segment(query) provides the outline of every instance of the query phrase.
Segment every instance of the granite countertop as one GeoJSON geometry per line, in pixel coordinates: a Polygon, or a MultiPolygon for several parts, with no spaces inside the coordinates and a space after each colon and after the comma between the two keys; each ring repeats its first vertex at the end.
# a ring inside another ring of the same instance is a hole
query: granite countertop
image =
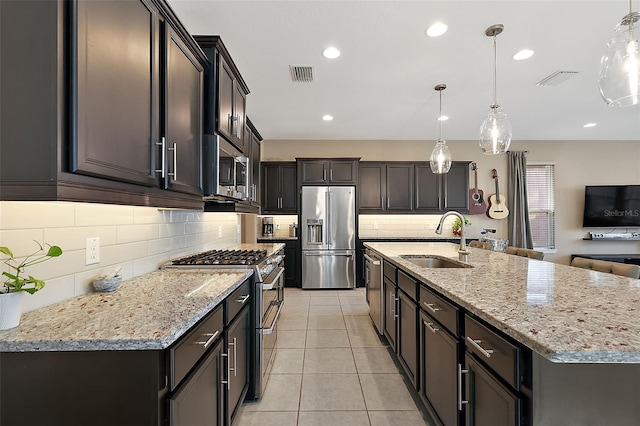
{"type": "Polygon", "coordinates": [[[474,268],[445,268],[437,269],[421,268],[399,256],[409,254],[436,255],[458,260],[458,245],[449,243],[364,243],[370,248],[466,309],[551,361],[565,363],[640,363],[640,280],[486,250],[472,248],[468,263],[474,268]]]}
{"type": "MultiPolygon", "coordinates": [[[[111,293],[90,293],[76,297],[23,314],[20,325],[12,330],[0,331],[0,352],[116,350],[155,350],[167,348],[222,301],[254,272],[249,269],[161,269],[150,273],[124,281],[117,290],[111,293]]],[[[267,249],[267,256],[284,248],[284,243],[262,244],[243,244],[231,245],[225,249],[267,249]]]]}

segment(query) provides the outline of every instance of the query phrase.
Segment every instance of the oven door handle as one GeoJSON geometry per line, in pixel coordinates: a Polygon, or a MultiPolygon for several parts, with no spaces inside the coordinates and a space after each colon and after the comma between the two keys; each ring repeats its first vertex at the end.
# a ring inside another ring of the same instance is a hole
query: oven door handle
{"type": "Polygon", "coordinates": [[[268,328],[263,328],[262,330],[262,334],[265,335],[272,334],[274,330],[278,320],[279,316],[284,305],[284,302],[279,302],[279,306],[273,321],[270,327],[268,328]]]}
{"type": "Polygon", "coordinates": [[[277,284],[281,276],[284,272],[284,268],[280,267],[279,267],[275,269],[276,273],[274,278],[270,278],[275,274],[273,272],[267,277],[269,281],[262,284],[262,289],[263,291],[267,290],[271,290],[275,287],[279,287],[278,286],[277,284]]]}

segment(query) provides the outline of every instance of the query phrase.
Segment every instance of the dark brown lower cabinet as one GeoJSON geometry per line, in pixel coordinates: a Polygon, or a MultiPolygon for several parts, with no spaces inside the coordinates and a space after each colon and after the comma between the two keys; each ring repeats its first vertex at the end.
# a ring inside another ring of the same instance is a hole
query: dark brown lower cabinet
{"type": "Polygon", "coordinates": [[[384,297],[385,317],[384,334],[390,344],[395,353],[396,344],[397,302],[397,287],[389,280],[385,277],[384,282],[384,297]]]}
{"type": "Polygon", "coordinates": [[[416,303],[402,291],[398,290],[397,305],[397,320],[398,324],[397,331],[397,354],[408,376],[416,389],[418,386],[418,367],[417,356],[418,352],[417,313],[416,303]]]}
{"type": "Polygon", "coordinates": [[[505,426],[520,425],[521,401],[515,394],[502,384],[470,354],[466,352],[465,356],[466,382],[466,417],[466,425],[483,426],[494,426],[498,425],[505,426]]]}
{"type": "Polygon", "coordinates": [[[459,393],[457,376],[458,372],[458,355],[460,347],[459,341],[453,337],[431,317],[421,311],[420,316],[420,387],[421,395],[426,398],[441,421],[446,426],[455,426],[461,424],[461,412],[458,408],[459,393]]]}
{"type": "Polygon", "coordinates": [[[174,396],[169,401],[170,418],[172,426],[189,426],[193,425],[210,426],[224,426],[224,413],[222,381],[222,358],[224,341],[220,339],[188,380],[174,396]]]}
{"type": "Polygon", "coordinates": [[[227,425],[232,423],[245,396],[248,389],[249,379],[248,371],[249,363],[249,352],[250,310],[248,304],[240,312],[229,326],[226,332],[227,353],[226,365],[227,367],[225,384],[228,389],[227,393],[228,421],[227,425]]]}

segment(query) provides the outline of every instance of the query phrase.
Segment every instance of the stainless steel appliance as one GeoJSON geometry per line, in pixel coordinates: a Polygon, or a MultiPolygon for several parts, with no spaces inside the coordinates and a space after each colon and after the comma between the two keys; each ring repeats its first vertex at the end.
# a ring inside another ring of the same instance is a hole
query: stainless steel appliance
{"type": "Polygon", "coordinates": [[[356,216],[355,203],[355,186],[302,186],[301,191],[301,220],[300,224],[302,235],[302,288],[309,289],[344,288],[355,288],[355,220],[356,216]]]}
{"type": "Polygon", "coordinates": [[[248,187],[249,159],[230,143],[218,135],[206,134],[203,140],[203,149],[204,165],[203,172],[204,200],[228,201],[233,200],[245,200],[251,195],[255,195],[255,185],[248,187]]]}
{"type": "Polygon", "coordinates": [[[384,330],[383,325],[383,316],[384,310],[382,306],[382,262],[380,257],[372,251],[367,248],[364,255],[365,261],[365,278],[367,298],[370,308],[369,314],[379,334],[383,334],[384,330]]]}
{"type": "Polygon", "coordinates": [[[169,268],[253,269],[254,273],[251,278],[253,286],[251,313],[251,323],[256,325],[255,331],[249,341],[252,348],[252,362],[255,370],[251,372],[250,385],[246,398],[253,399],[261,398],[274,362],[277,337],[277,322],[284,303],[284,256],[281,251],[270,253],[265,250],[212,250],[170,261],[162,267],[169,268]]]}
{"type": "Polygon", "coordinates": [[[266,237],[272,237],[274,232],[274,230],[273,217],[263,217],[262,220],[262,235],[266,237]]]}

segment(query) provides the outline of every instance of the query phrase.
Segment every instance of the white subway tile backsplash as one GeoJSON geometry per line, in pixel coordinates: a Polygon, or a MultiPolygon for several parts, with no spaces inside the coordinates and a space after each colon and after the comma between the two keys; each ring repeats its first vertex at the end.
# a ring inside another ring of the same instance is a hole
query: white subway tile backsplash
{"type": "Polygon", "coordinates": [[[158,238],[159,236],[159,226],[156,224],[142,224],[140,225],[125,225],[117,226],[117,244],[123,244],[131,242],[146,241],[158,238]]]}
{"type": "Polygon", "coordinates": [[[74,226],[74,204],[70,203],[48,203],[44,204],[39,202],[0,202],[0,229],[4,230],[17,229],[40,229],[56,227],[65,227],[74,226]]]}
{"type": "Polygon", "coordinates": [[[62,247],[64,251],[75,250],[84,250],[86,247],[86,238],[96,237],[100,238],[100,246],[116,244],[116,228],[107,226],[88,226],[86,227],[78,227],[50,228],[44,229],[44,241],[50,244],[54,244],[62,247]]]}
{"type": "MultiPolygon", "coordinates": [[[[34,240],[41,244],[45,243],[50,241],[44,239],[44,233],[42,229],[22,229],[20,230],[12,230],[0,231],[0,246],[8,247],[16,257],[21,257],[29,255],[38,249],[38,246],[34,240]]],[[[50,243],[54,245],[58,243],[50,243]]]]}
{"type": "Polygon", "coordinates": [[[164,211],[156,209],[145,207],[134,207],[133,212],[133,224],[150,224],[154,223],[157,224],[164,223],[165,221],[164,211]]]}
{"type": "Polygon", "coordinates": [[[134,206],[109,205],[82,203],[75,204],[75,211],[76,217],[75,226],[88,226],[111,225],[134,224],[134,206]]]}

